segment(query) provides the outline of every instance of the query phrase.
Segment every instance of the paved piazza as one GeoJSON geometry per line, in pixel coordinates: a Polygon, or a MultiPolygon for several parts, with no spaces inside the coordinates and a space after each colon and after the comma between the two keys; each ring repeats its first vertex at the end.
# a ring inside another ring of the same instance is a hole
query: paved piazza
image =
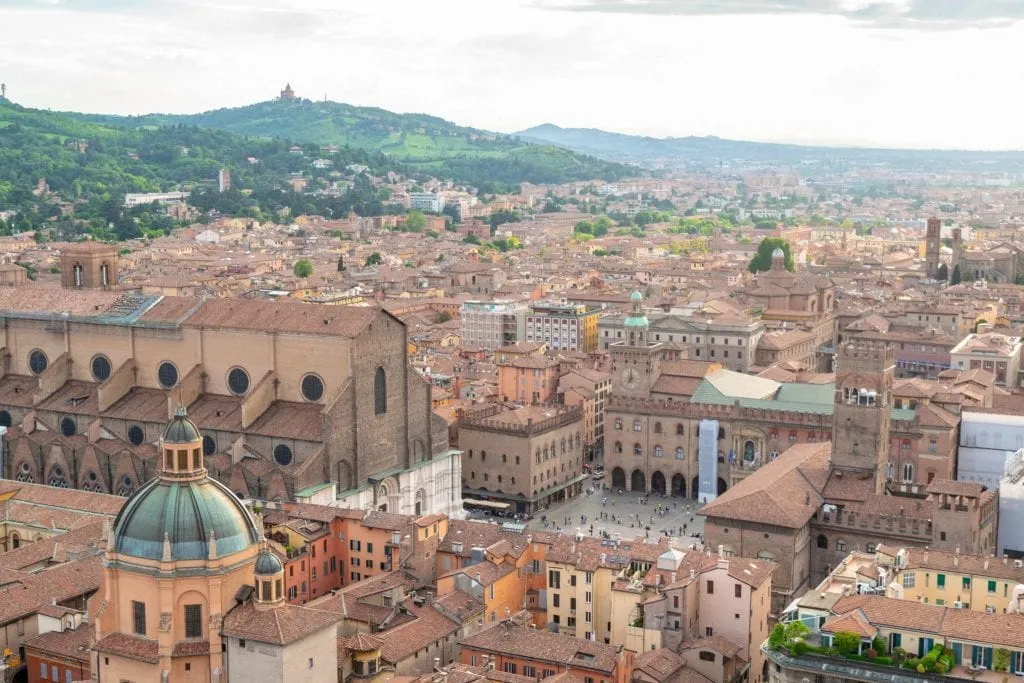
{"type": "MultiPolygon", "coordinates": [[[[703,518],[695,513],[701,505],[692,500],[652,495],[642,504],[636,494],[614,492],[608,489],[596,490],[589,495],[584,488],[584,494],[543,511],[526,522],[527,528],[574,533],[578,530],[585,535],[599,536],[620,534],[620,540],[629,540],[646,534],[652,541],[667,533],[681,541],[675,545],[683,550],[693,544],[702,549],[701,537],[695,534],[703,534],[703,518]],[[663,514],[658,512],[659,506],[667,509],[663,514]],[[586,516],[585,523],[580,516],[586,516]]],[[[491,516],[482,516],[474,514],[472,518],[496,521],[513,521],[491,516]]]]}

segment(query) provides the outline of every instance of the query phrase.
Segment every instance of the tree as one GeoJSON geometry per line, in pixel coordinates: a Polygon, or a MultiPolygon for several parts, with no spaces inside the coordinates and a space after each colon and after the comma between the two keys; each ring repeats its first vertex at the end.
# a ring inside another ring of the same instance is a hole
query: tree
{"type": "Polygon", "coordinates": [[[383,260],[381,254],[378,252],[372,252],[366,260],[364,265],[369,266],[376,265],[380,265],[383,260]]]}
{"type": "Polygon", "coordinates": [[[447,311],[440,311],[435,317],[435,322],[438,324],[442,324],[447,322],[452,319],[452,315],[447,311]]]}
{"type": "Polygon", "coordinates": [[[427,223],[425,216],[420,211],[414,210],[409,212],[403,225],[404,232],[419,233],[423,231],[427,223]]]}
{"type": "Polygon", "coordinates": [[[772,261],[772,253],[778,248],[784,252],[786,269],[790,271],[794,271],[794,265],[789,243],[785,240],[781,238],[765,238],[760,242],[757,252],[751,260],[748,269],[751,273],[756,273],[770,270],[772,261]]]}
{"type": "Polygon", "coordinates": [[[860,638],[856,633],[840,631],[836,633],[833,640],[833,644],[841,653],[848,654],[853,654],[857,653],[860,646],[860,638]]]}
{"type": "Polygon", "coordinates": [[[343,272],[346,270],[346,266],[344,264],[344,255],[339,255],[337,266],[337,272],[343,272]]]}
{"type": "Polygon", "coordinates": [[[481,241],[479,237],[474,234],[469,234],[461,241],[464,243],[477,245],[481,245],[481,241]]]}
{"type": "Polygon", "coordinates": [[[936,279],[940,281],[946,281],[948,278],[948,269],[947,264],[943,263],[938,266],[936,275],[936,279]]]}
{"type": "Polygon", "coordinates": [[[949,281],[951,285],[956,285],[960,284],[962,280],[961,268],[958,263],[953,269],[949,281]]]}
{"type": "Polygon", "coordinates": [[[293,272],[296,277],[301,278],[307,278],[311,276],[313,272],[313,264],[306,258],[302,258],[295,263],[293,267],[293,272]]]}

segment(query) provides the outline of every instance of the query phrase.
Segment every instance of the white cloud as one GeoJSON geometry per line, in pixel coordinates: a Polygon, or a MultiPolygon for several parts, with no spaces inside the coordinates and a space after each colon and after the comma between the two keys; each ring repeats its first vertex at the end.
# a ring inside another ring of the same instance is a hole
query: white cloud
{"type": "MultiPolygon", "coordinates": [[[[270,99],[287,80],[303,96],[440,115],[466,125],[509,131],[544,122],[658,135],[712,134],[732,138],[900,146],[1024,148],[1024,131],[1015,123],[1024,77],[1014,69],[1024,26],[923,31],[868,27],[848,16],[859,7],[845,2],[842,12],[726,13],[705,14],[555,11],[517,0],[295,0],[284,5],[276,0],[68,0],[56,5],[0,0],[5,28],[0,34],[0,76],[13,100],[32,106],[121,113],[190,112],[270,99]]],[[[963,21],[992,18],[961,14],[963,21]]]]}

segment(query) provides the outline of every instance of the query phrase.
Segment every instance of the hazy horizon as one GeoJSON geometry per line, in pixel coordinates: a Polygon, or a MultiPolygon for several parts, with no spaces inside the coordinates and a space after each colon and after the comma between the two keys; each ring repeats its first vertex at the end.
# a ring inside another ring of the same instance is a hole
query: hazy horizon
{"type": "Polygon", "coordinates": [[[377,0],[340,8],[331,0],[298,0],[285,8],[268,0],[0,0],[0,13],[7,28],[0,36],[0,77],[12,101],[28,107],[107,114],[187,114],[271,100],[288,81],[301,97],[438,116],[464,126],[509,133],[545,124],[662,138],[696,136],[805,145],[933,150],[1021,151],[1024,132],[1015,119],[1024,76],[1009,68],[1024,37],[1024,10],[1006,2],[964,6],[918,0],[444,0],[429,5],[413,0],[377,0]]]}

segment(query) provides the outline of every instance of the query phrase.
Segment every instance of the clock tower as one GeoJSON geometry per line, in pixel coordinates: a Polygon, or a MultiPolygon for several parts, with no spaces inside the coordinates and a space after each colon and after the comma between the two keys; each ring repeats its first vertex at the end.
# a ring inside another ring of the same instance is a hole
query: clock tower
{"type": "Polygon", "coordinates": [[[624,322],[626,340],[608,346],[613,362],[613,394],[617,396],[636,398],[649,398],[652,386],[660,374],[661,343],[652,343],[649,339],[649,323],[643,309],[643,295],[639,292],[634,292],[631,296],[631,309],[624,322]]]}

